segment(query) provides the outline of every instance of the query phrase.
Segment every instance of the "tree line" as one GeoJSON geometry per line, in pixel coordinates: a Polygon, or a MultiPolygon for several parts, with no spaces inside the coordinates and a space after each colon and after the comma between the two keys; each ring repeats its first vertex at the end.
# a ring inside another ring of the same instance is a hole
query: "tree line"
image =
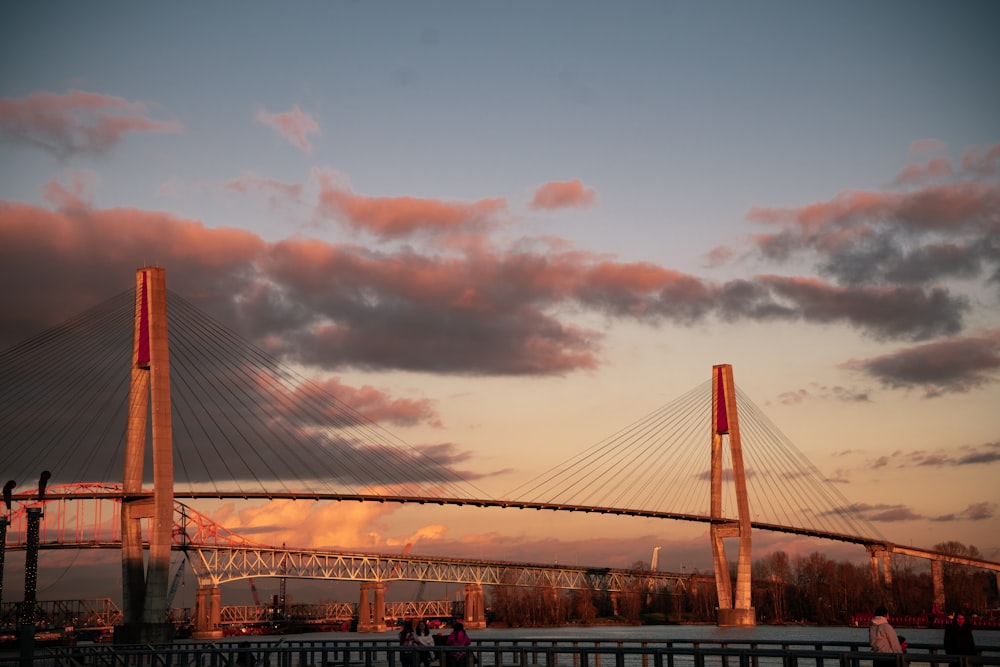
{"type": "MultiPolygon", "coordinates": [[[[928,560],[894,555],[891,567],[891,584],[883,585],[875,579],[871,565],[831,559],[819,552],[793,557],[778,550],[752,562],[753,597],[758,623],[811,623],[825,625],[848,625],[855,614],[871,612],[877,605],[887,605],[893,615],[916,615],[961,610],[968,614],[982,614],[1000,605],[995,572],[944,562],[945,610],[935,610],[932,577],[928,560]]],[[[490,620],[516,627],[591,624],[605,618],[623,622],[714,622],[718,603],[713,573],[695,573],[674,587],[651,589],[638,577],[632,590],[611,593],[594,590],[558,591],[547,587],[494,586],[488,609],[490,620]]],[[[981,559],[978,549],[955,541],[935,545],[935,550],[952,555],[981,559]]],[[[638,561],[632,569],[648,572],[648,565],[638,561]]]]}

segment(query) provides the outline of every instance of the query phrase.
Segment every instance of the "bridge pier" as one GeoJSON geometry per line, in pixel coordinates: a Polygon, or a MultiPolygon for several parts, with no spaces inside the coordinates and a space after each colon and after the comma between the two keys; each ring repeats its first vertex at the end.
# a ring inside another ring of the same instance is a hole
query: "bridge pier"
{"type": "Polygon", "coordinates": [[[877,588],[882,587],[890,586],[892,583],[891,560],[890,551],[884,547],[874,546],[867,546],[869,552],[872,568],[872,577],[873,583],[877,588]]]}
{"type": "Polygon", "coordinates": [[[360,597],[358,609],[358,632],[381,632],[386,630],[385,617],[384,585],[380,582],[361,582],[360,597]]]}
{"type": "Polygon", "coordinates": [[[221,594],[219,586],[199,586],[196,593],[194,628],[192,637],[196,639],[213,639],[220,638],[224,635],[221,626],[221,594]]]}
{"type": "Polygon", "coordinates": [[[718,601],[717,626],[756,626],[755,610],[752,604],[751,520],[744,467],[735,388],[732,366],[725,364],[713,366],[711,465],[711,516],[713,520],[710,533],[718,601]],[[723,517],[724,445],[723,436],[728,436],[728,441],[738,518],[734,520],[723,517]],[[738,538],[738,547],[735,588],[732,581],[724,544],[725,538],[738,538]]]}
{"type": "Polygon", "coordinates": [[[480,584],[467,584],[464,588],[464,615],[463,622],[466,629],[482,629],[486,627],[485,606],[483,589],[480,584]]]}
{"type": "Polygon", "coordinates": [[[933,594],[933,611],[937,613],[943,612],[945,608],[946,600],[944,584],[943,563],[940,559],[932,559],[931,563],[933,594]]]}

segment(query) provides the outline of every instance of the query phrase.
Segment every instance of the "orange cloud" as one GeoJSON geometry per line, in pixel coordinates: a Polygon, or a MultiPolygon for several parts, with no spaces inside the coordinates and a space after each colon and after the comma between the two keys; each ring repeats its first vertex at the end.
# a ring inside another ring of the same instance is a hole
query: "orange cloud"
{"type": "Polygon", "coordinates": [[[74,90],[65,95],[39,92],[23,99],[0,98],[0,135],[12,142],[40,148],[60,158],[65,158],[78,153],[102,153],[115,146],[126,133],[180,133],[183,127],[174,121],[159,121],[149,118],[147,106],[139,102],[130,102],[120,97],[74,90]]]}
{"type": "Polygon", "coordinates": [[[575,208],[593,205],[596,200],[596,191],[591,188],[585,188],[578,178],[570,181],[560,182],[549,182],[536,189],[534,196],[529,206],[535,209],[544,209],[575,208]]]}
{"type": "Polygon", "coordinates": [[[296,104],[290,111],[279,113],[272,113],[262,110],[257,113],[256,119],[260,122],[273,128],[288,142],[306,152],[310,152],[313,148],[308,139],[308,135],[321,135],[320,126],[313,116],[300,110],[296,104]]]}

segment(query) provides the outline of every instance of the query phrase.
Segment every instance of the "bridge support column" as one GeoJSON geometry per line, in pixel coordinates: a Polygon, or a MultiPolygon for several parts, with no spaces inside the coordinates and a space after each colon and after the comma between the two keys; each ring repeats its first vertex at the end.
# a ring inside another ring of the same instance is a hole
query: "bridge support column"
{"type": "Polygon", "coordinates": [[[752,605],[751,556],[751,521],[743,460],[732,366],[727,364],[713,367],[711,467],[711,510],[712,524],[710,530],[719,606],[717,610],[717,626],[752,626],[756,624],[755,611],[752,605]],[[737,519],[723,517],[722,497],[723,469],[723,438],[727,434],[735,494],[737,519]],[[734,590],[724,546],[724,538],[739,538],[735,589],[734,590]]]}
{"type": "Polygon", "coordinates": [[[385,617],[384,585],[379,582],[363,582],[361,586],[358,613],[358,632],[381,632],[386,630],[385,617]]]}
{"type": "Polygon", "coordinates": [[[121,515],[122,528],[123,604],[124,627],[116,633],[116,642],[160,643],[171,640],[173,627],[169,622],[167,598],[173,522],[173,460],[165,273],[163,268],[147,267],[137,271],[131,373],[121,515]],[[153,498],[142,498],[147,434],[151,434],[153,498]],[[143,520],[148,520],[148,558],[144,557],[143,520]]]}
{"type": "Polygon", "coordinates": [[[215,586],[199,587],[196,592],[195,611],[195,625],[192,636],[197,639],[210,639],[221,638],[223,634],[221,627],[221,597],[220,588],[215,586]]]}
{"type": "Polygon", "coordinates": [[[889,550],[881,546],[867,546],[869,552],[872,568],[872,577],[873,585],[877,588],[884,588],[892,584],[891,560],[889,550]]]}
{"type": "Polygon", "coordinates": [[[482,629],[486,627],[484,595],[481,584],[467,584],[464,588],[464,617],[463,621],[466,629],[482,629]]]}
{"type": "Polygon", "coordinates": [[[933,605],[932,610],[936,613],[943,613],[945,607],[946,601],[944,582],[943,561],[936,559],[932,559],[931,562],[933,594],[933,605]]]}

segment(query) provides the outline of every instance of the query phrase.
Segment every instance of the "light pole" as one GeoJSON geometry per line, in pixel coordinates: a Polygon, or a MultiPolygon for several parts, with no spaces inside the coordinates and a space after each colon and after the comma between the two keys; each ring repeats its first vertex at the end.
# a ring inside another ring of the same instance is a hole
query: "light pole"
{"type": "Polygon", "coordinates": [[[32,667],[34,657],[35,623],[39,538],[40,521],[43,515],[42,503],[47,483],[51,475],[48,471],[43,471],[39,479],[38,492],[38,507],[27,507],[27,533],[24,601],[20,632],[20,661],[21,667],[32,667]]]}
{"type": "Polygon", "coordinates": [[[2,603],[5,556],[6,534],[12,503],[12,491],[16,484],[15,480],[10,480],[3,486],[3,500],[6,507],[6,512],[0,518],[0,603],[2,603]]]}

